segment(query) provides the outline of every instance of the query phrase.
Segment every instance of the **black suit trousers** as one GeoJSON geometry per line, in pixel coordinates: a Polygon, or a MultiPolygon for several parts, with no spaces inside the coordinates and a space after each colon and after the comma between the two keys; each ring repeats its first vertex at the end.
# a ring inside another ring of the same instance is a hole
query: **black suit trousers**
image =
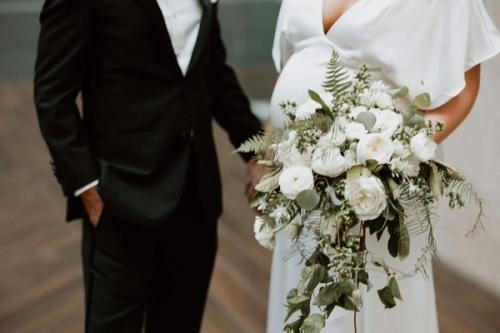
{"type": "Polygon", "coordinates": [[[174,214],[160,225],[144,227],[114,218],[104,211],[99,225],[95,228],[88,219],[83,221],[83,240],[82,244],[86,298],[86,333],[140,333],[144,326],[146,333],[161,333],[172,332],[199,333],[217,247],[216,221],[208,221],[202,217],[199,197],[194,186],[192,174],[188,175],[182,199],[174,214]]]}

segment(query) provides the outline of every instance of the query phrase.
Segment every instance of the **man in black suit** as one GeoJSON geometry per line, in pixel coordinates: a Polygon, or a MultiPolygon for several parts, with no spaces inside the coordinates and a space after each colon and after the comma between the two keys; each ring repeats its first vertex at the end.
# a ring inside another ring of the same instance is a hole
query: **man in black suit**
{"type": "MultiPolygon", "coordinates": [[[[42,133],[52,155],[56,175],[68,199],[68,221],[83,217],[83,256],[86,293],[86,333],[139,333],[144,324],[148,333],[165,332],[198,332],[216,252],[216,221],[222,211],[220,178],[212,130],[213,118],[228,132],[235,147],[261,130],[261,125],[250,111],[249,104],[232,70],[226,63],[226,54],[220,34],[215,0],[46,0],[41,15],[41,25],[35,81],[35,99],[42,133]],[[75,101],[81,92],[83,107],[80,113],[75,101]]],[[[251,172],[256,167],[248,161],[251,172]]]]}

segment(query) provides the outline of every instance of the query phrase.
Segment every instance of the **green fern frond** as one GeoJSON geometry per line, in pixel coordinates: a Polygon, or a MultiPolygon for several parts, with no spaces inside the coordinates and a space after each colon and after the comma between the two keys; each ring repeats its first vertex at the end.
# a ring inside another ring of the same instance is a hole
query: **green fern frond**
{"type": "Polygon", "coordinates": [[[236,153],[253,153],[257,154],[259,153],[266,148],[267,144],[264,136],[262,135],[256,135],[246,141],[237,148],[236,153]]]}
{"type": "Polygon", "coordinates": [[[337,98],[346,94],[351,86],[351,82],[350,77],[348,72],[343,65],[341,60],[337,52],[333,51],[333,52],[327,67],[327,73],[325,82],[323,84],[323,88],[337,98]]]}

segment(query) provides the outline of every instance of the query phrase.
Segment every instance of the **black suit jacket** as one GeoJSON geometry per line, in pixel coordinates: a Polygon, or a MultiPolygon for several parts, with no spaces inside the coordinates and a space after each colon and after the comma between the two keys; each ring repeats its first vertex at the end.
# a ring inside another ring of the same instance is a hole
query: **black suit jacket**
{"type": "Polygon", "coordinates": [[[81,217],[83,213],[81,202],[72,195],[78,189],[96,179],[100,180],[99,190],[104,200],[106,211],[120,218],[143,224],[151,224],[165,220],[179,202],[189,163],[194,171],[188,176],[195,177],[202,200],[202,209],[207,218],[217,218],[221,212],[221,185],[211,123],[214,118],[228,133],[235,146],[261,130],[261,125],[250,111],[249,104],[232,70],[226,63],[226,54],[220,34],[216,5],[207,0],[202,0],[203,14],[199,35],[188,72],[184,77],[177,62],[161,12],[155,0],[46,0],[40,18],[41,24],[35,80],[35,100],[42,134],[47,143],[54,162],[56,176],[69,199],[68,220],[81,217]],[[81,114],[75,101],[81,92],[83,106],[81,114]]]}

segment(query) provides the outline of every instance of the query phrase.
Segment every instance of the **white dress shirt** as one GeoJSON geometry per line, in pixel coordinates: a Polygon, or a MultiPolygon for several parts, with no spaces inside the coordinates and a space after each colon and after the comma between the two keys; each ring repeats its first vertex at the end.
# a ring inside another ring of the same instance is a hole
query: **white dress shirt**
{"type": "MultiPolygon", "coordinates": [[[[157,0],[158,5],[163,15],[169,34],[174,51],[181,71],[185,75],[189,67],[198,36],[202,14],[202,8],[199,0],[157,0]]],[[[97,186],[99,182],[96,180],[83,187],[74,193],[76,197],[80,195],[91,188],[97,186]]]]}

